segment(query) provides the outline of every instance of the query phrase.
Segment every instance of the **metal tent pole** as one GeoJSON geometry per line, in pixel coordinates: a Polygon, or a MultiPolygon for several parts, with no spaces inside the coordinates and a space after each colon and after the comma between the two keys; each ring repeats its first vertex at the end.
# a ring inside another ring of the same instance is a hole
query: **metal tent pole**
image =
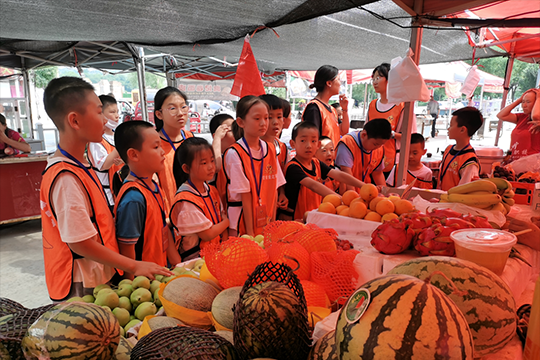
{"type": "MultiPolygon", "coordinates": [[[[501,105],[500,109],[502,110],[506,105],[511,76],[514,60],[514,55],[512,54],[508,59],[506,69],[505,77],[503,85],[504,90],[503,93],[501,105]]],[[[499,118],[496,134],[494,146],[498,146],[499,138],[502,128],[503,121],[499,118]]]]}
{"type": "Polygon", "coordinates": [[[363,118],[365,121],[366,117],[367,103],[368,87],[369,83],[368,81],[365,85],[364,103],[363,106],[363,118]]]}
{"type": "Polygon", "coordinates": [[[137,74],[139,89],[139,98],[141,107],[142,119],[144,121],[149,121],[148,118],[147,99],[145,77],[145,69],[144,50],[142,47],[138,47],[138,57],[134,57],[134,61],[136,66],[137,74]]]}
{"type": "Polygon", "coordinates": [[[23,71],[22,72],[24,85],[26,112],[28,118],[30,122],[30,136],[33,140],[34,138],[34,133],[33,128],[34,128],[32,112],[32,107],[30,85],[29,74],[24,62],[25,62],[24,58],[22,58],[23,71]]]}

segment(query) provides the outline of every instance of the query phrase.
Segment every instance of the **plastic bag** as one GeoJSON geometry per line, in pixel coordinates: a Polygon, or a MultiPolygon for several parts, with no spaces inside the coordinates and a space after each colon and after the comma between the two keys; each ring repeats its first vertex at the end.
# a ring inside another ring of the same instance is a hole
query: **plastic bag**
{"type": "Polygon", "coordinates": [[[516,160],[511,163],[512,167],[517,174],[528,171],[532,172],[536,172],[540,173],[540,154],[533,154],[516,160]]]}
{"type": "Polygon", "coordinates": [[[480,81],[480,75],[478,71],[477,70],[477,66],[475,65],[469,69],[469,72],[462,86],[460,91],[467,97],[470,98],[473,94],[477,86],[480,81]]]}
{"type": "Polygon", "coordinates": [[[412,59],[413,51],[409,49],[405,58],[398,57],[392,60],[391,64],[391,68],[388,75],[387,92],[388,102],[395,103],[406,102],[420,100],[426,102],[430,99],[430,92],[426,85],[418,67],[412,59]]]}

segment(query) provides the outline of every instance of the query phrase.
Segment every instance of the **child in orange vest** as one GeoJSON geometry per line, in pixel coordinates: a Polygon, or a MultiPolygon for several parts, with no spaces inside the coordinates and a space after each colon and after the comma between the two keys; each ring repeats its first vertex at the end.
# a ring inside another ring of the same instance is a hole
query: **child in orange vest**
{"type": "Polygon", "coordinates": [[[280,219],[284,220],[303,219],[306,212],[318,208],[321,203],[324,196],[336,193],[321,182],[323,178],[331,177],[345,184],[356,187],[361,187],[364,183],[350,175],[337,169],[330,168],[325,162],[321,161],[315,157],[316,149],[320,148],[319,131],[315,124],[307,122],[300,122],[294,128],[292,132],[291,146],[296,149],[296,156],[287,164],[285,175],[287,182],[285,186],[285,193],[289,201],[288,209],[285,211],[280,211],[280,219]]]}
{"type": "Polygon", "coordinates": [[[54,301],[62,301],[71,297],[90,294],[95,286],[110,281],[115,273],[115,268],[138,275],[143,275],[153,279],[155,274],[172,275],[171,272],[154,263],[134,260],[119,254],[118,245],[116,240],[114,219],[109,209],[107,199],[99,180],[85,159],[84,152],[88,142],[99,142],[104,132],[105,119],[102,114],[102,104],[91,85],[79,78],[71,77],[63,77],[51,80],[44,92],[44,105],[48,115],[52,119],[59,131],[60,137],[57,151],[50,157],[42,179],[40,195],[45,276],[50,298],[54,301]]]}
{"type": "Polygon", "coordinates": [[[479,110],[473,107],[464,107],[453,112],[448,131],[448,137],[456,141],[455,145],[449,145],[445,150],[441,164],[439,174],[438,188],[446,191],[455,186],[466,183],[479,178],[479,162],[474,149],[470,143],[470,139],[474,134],[483,124],[483,117],[479,110]]]}
{"type": "Polygon", "coordinates": [[[216,167],[214,153],[212,148],[205,139],[195,137],[185,140],[175,153],[174,173],[176,182],[179,186],[170,213],[170,219],[173,226],[181,237],[179,248],[180,255],[184,261],[200,256],[199,252],[209,243],[228,239],[228,233],[229,221],[224,211],[217,189],[207,183],[214,178],[216,167]]]}
{"type": "Polygon", "coordinates": [[[281,98],[282,103],[283,115],[283,129],[288,129],[290,126],[292,119],[291,120],[292,115],[291,110],[291,106],[289,101],[285,99],[281,98]]]}
{"type": "Polygon", "coordinates": [[[218,191],[223,204],[226,202],[226,179],[222,164],[222,157],[226,149],[235,143],[236,140],[233,134],[232,126],[235,121],[233,117],[228,114],[223,113],[214,116],[211,120],[209,126],[213,138],[212,142],[212,146],[215,156],[216,171],[215,178],[208,183],[212,185],[218,189],[218,191]]]}
{"type": "Polygon", "coordinates": [[[161,139],[161,146],[165,152],[165,165],[163,169],[157,173],[159,184],[163,192],[166,210],[168,213],[177,189],[174,178],[173,172],[174,154],[176,150],[184,140],[194,136],[191,132],[184,129],[188,119],[189,109],[187,102],[187,96],[182,92],[176,88],[168,86],[159,90],[154,97],[154,117],[156,128],[160,135],[161,139]]]}
{"type": "Polygon", "coordinates": [[[288,156],[288,150],[286,145],[278,139],[283,129],[283,103],[280,98],[272,94],[264,94],[259,97],[269,105],[269,125],[265,135],[261,139],[269,143],[273,143],[275,146],[279,164],[283,172],[288,156]]]}
{"type": "Polygon", "coordinates": [[[261,98],[253,96],[245,96],[237,103],[237,118],[236,122],[243,131],[243,137],[226,151],[224,157],[224,168],[227,181],[228,216],[230,220],[230,236],[246,234],[253,236],[261,233],[263,227],[275,218],[276,204],[281,208],[287,208],[287,199],[281,186],[285,184],[283,173],[277,160],[275,147],[260,138],[266,134],[268,127],[268,115],[269,107],[261,98]]]}
{"type": "MultiPolygon", "coordinates": [[[[354,176],[361,181],[367,183],[374,183],[379,186],[385,186],[386,184],[383,172],[384,164],[383,165],[384,151],[383,145],[392,137],[392,132],[390,123],[385,119],[373,119],[365,124],[363,130],[350,133],[344,136],[338,144],[335,163],[343,171],[354,176]]],[[[346,190],[354,189],[350,186],[344,186],[342,183],[341,194],[346,190]]],[[[357,186],[356,191],[360,191],[357,186]]]]}
{"type": "MultiPolygon", "coordinates": [[[[151,177],[163,169],[165,159],[160,138],[151,123],[140,121],[122,123],[115,132],[115,141],[120,156],[129,167],[130,171],[123,184],[118,195],[114,211],[116,222],[116,234],[121,254],[136,260],[152,261],[162,266],[175,265],[182,261],[175,248],[172,233],[166,221],[168,214],[165,209],[163,194],[159,186],[151,177]]],[[[133,274],[127,274],[130,278],[133,274]]]]}
{"type": "MultiPolygon", "coordinates": [[[[408,172],[406,185],[410,184],[415,178],[416,180],[414,187],[425,189],[433,189],[433,177],[431,169],[424,165],[421,161],[422,156],[428,151],[425,148],[425,139],[420,133],[412,133],[410,142],[411,141],[408,165],[408,172]]],[[[397,163],[387,179],[388,186],[395,187],[395,176],[397,172],[398,166],[397,163]]]]}
{"type": "Polygon", "coordinates": [[[103,114],[107,122],[105,126],[105,132],[102,137],[101,142],[93,142],[88,145],[88,159],[101,183],[107,196],[109,206],[112,210],[115,202],[112,189],[113,179],[115,175],[123,166],[123,162],[115,148],[114,135],[114,131],[118,125],[119,116],[117,103],[114,97],[107,95],[101,95],[99,98],[103,106],[103,114]]]}
{"type": "MultiPolygon", "coordinates": [[[[331,139],[325,136],[324,136],[319,139],[321,144],[319,148],[316,153],[316,158],[320,161],[325,164],[332,169],[340,169],[334,165],[335,157],[335,150],[334,145],[331,139]]],[[[325,177],[327,178],[323,178],[323,184],[333,191],[338,191],[340,186],[338,181],[335,180],[330,177],[325,177]]]]}

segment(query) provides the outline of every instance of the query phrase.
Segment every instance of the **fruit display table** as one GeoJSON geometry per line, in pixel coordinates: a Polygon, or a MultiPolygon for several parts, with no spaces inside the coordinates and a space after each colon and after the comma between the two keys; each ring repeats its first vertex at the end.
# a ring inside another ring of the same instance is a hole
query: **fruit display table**
{"type": "Polygon", "coordinates": [[[47,163],[47,155],[29,155],[26,157],[11,157],[0,159],[0,197],[2,200],[2,206],[0,206],[0,224],[33,219],[40,217],[40,203],[39,198],[42,175],[47,163]]]}

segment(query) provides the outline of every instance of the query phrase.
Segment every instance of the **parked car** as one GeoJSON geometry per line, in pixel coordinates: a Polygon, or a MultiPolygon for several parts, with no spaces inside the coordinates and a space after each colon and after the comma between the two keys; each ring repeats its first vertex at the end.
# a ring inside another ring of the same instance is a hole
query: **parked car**
{"type": "MultiPolygon", "coordinates": [[[[147,100],[148,120],[149,122],[154,123],[154,98],[157,91],[158,90],[147,90],[147,100]]],[[[135,110],[133,120],[142,120],[142,113],[140,101],[138,101],[135,106],[135,110]]]]}
{"type": "Polygon", "coordinates": [[[209,120],[215,115],[219,113],[225,113],[229,114],[234,117],[235,113],[230,109],[215,101],[209,100],[191,100],[189,102],[190,112],[199,114],[202,120],[209,120]]]}
{"type": "Polygon", "coordinates": [[[133,106],[130,102],[123,100],[117,100],[119,115],[120,119],[120,123],[129,121],[133,120],[134,114],[135,114],[135,110],[133,106]]]}

